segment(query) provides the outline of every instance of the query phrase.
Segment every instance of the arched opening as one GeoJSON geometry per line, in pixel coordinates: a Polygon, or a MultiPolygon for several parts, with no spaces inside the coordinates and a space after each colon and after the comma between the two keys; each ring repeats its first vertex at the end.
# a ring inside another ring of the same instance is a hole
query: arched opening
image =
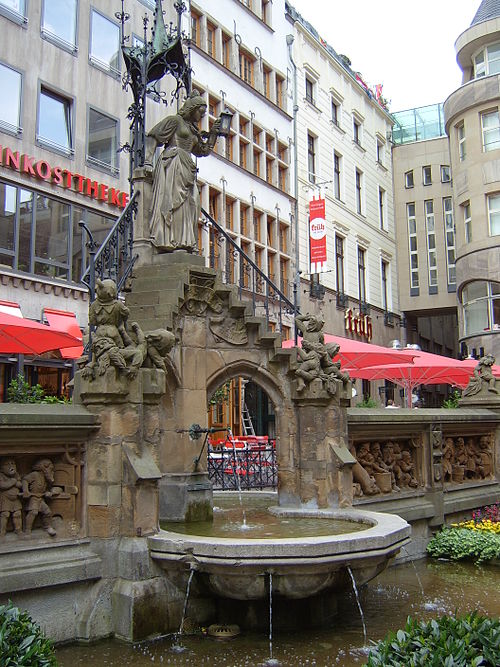
{"type": "Polygon", "coordinates": [[[208,474],[215,490],[242,490],[261,489],[276,490],[278,482],[276,452],[276,415],[273,401],[265,389],[257,382],[241,374],[219,384],[209,395],[208,414],[208,425],[213,431],[208,438],[208,474]]]}

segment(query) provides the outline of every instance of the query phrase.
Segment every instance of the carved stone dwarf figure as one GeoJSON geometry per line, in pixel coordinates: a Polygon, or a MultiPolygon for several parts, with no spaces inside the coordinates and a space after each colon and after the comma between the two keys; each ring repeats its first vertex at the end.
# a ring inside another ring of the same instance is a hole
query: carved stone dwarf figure
{"type": "Polygon", "coordinates": [[[27,534],[31,533],[32,528],[35,518],[40,514],[43,527],[50,536],[55,536],[56,532],[51,523],[52,515],[51,511],[46,502],[47,499],[57,495],[57,490],[52,488],[54,484],[54,465],[50,459],[39,459],[33,466],[32,472],[23,477],[22,482],[23,498],[28,499],[27,512],[25,522],[25,530],[27,534]]]}
{"type": "Polygon", "coordinates": [[[22,487],[21,479],[18,473],[15,461],[12,459],[3,459],[0,464],[0,536],[5,536],[9,517],[11,518],[15,534],[20,534],[22,531],[22,505],[20,497],[20,491],[22,487]]]}

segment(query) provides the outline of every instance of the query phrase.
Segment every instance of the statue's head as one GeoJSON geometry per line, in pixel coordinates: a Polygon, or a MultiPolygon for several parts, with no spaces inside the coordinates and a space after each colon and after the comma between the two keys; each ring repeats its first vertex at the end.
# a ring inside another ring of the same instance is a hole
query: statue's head
{"type": "Polygon", "coordinates": [[[116,283],[111,279],[106,279],[102,280],[98,279],[96,282],[96,291],[97,297],[101,302],[108,303],[116,299],[117,295],[117,290],[116,283]]]}
{"type": "Polygon", "coordinates": [[[39,459],[33,466],[33,470],[41,472],[49,483],[53,483],[54,479],[54,465],[50,459],[39,459]]]}
{"type": "Polygon", "coordinates": [[[198,91],[193,90],[190,96],[187,98],[179,111],[179,115],[185,118],[190,118],[195,111],[201,109],[205,111],[207,105],[205,99],[200,95],[198,91]]]}
{"type": "Polygon", "coordinates": [[[14,460],[9,458],[10,459],[3,459],[0,463],[0,472],[1,472],[8,477],[15,477],[17,474],[17,469],[16,464],[14,460]]]}

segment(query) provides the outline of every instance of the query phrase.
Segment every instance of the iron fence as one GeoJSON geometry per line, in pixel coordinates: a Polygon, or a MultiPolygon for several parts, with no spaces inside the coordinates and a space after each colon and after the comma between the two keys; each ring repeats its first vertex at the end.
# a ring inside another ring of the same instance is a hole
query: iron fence
{"type": "Polygon", "coordinates": [[[221,449],[209,448],[208,457],[208,470],[209,478],[213,485],[214,490],[224,490],[277,489],[277,467],[275,447],[271,446],[260,447],[239,449],[225,448],[221,449]]]}

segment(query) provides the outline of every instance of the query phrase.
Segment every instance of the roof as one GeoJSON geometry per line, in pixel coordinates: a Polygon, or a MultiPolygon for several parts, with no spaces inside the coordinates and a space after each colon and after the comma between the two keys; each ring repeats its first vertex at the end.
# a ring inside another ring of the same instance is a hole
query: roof
{"type": "Polygon", "coordinates": [[[500,0],[482,0],[482,1],[471,23],[471,26],[475,25],[493,18],[500,17],[500,0]]]}

